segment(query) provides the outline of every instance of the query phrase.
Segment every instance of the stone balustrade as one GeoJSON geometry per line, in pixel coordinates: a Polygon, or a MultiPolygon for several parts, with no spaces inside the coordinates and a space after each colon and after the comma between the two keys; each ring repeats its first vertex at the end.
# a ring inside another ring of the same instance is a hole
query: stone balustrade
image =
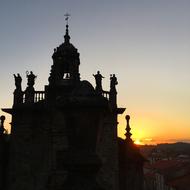
{"type": "Polygon", "coordinates": [[[110,93],[109,91],[102,91],[102,94],[105,98],[109,99],[110,93]]]}
{"type": "MultiPolygon", "coordinates": [[[[35,103],[45,99],[45,91],[35,91],[33,96],[35,97],[31,98],[34,100],[31,102],[35,103]]],[[[24,103],[28,102],[26,100],[26,94],[24,91],[23,98],[23,103],[24,103]]]]}

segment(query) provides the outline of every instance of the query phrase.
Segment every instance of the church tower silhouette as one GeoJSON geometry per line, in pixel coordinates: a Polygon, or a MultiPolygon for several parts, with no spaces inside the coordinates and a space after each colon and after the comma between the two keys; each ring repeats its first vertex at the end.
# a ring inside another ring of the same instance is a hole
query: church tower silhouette
{"type": "Polygon", "coordinates": [[[112,190],[119,190],[119,167],[117,127],[118,123],[117,116],[125,111],[125,108],[117,108],[117,95],[116,86],[118,83],[115,74],[110,75],[110,87],[109,91],[103,90],[101,82],[104,77],[98,72],[94,75],[96,82],[95,89],[88,81],[80,79],[79,67],[80,63],[78,50],[70,43],[69,26],[67,22],[64,41],[59,47],[55,48],[52,56],[53,62],[50,73],[49,82],[44,91],[36,91],[34,87],[36,77],[33,72],[27,72],[27,87],[23,92],[21,84],[22,80],[20,74],[14,75],[16,88],[14,92],[14,103],[12,108],[5,108],[2,110],[12,115],[10,146],[10,154],[8,175],[7,182],[9,190],[16,190],[20,189],[27,190],[54,190],[69,189],[76,190],[80,189],[97,190],[101,189],[112,190]]]}

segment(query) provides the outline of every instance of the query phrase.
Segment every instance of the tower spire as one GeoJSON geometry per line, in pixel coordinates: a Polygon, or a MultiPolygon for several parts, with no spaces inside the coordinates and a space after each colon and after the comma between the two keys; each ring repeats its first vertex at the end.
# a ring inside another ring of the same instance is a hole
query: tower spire
{"type": "Polygon", "coordinates": [[[65,42],[66,43],[70,43],[69,29],[69,26],[68,21],[70,16],[71,15],[67,13],[63,16],[65,16],[66,26],[66,32],[64,36],[65,42]]]}

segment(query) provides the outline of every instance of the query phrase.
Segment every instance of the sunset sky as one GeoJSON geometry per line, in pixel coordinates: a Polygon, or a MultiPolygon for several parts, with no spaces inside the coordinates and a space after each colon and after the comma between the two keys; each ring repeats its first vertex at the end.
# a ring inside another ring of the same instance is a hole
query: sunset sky
{"type": "MultiPolygon", "coordinates": [[[[125,113],[119,117],[119,125],[118,130],[119,136],[124,137],[125,127],[125,115],[128,114],[132,117],[130,122],[134,140],[137,139],[144,143],[153,143],[183,141],[190,142],[190,0],[185,0],[67,0],[0,0],[0,101],[0,108],[12,107],[13,100],[14,82],[13,73],[20,73],[23,78],[23,91],[26,87],[26,78],[25,71],[32,70],[37,76],[36,84],[35,86],[36,90],[44,90],[44,85],[48,84],[48,78],[52,61],[51,57],[53,52],[53,49],[63,42],[63,36],[65,32],[65,23],[64,14],[68,11],[71,15],[69,22],[71,41],[80,53],[81,64],[80,68],[81,78],[88,80],[94,85],[94,78],[92,75],[99,70],[104,77],[103,84],[105,90],[109,90],[109,75],[115,73],[118,79],[119,84],[117,86],[119,107],[126,107],[125,113]]],[[[11,118],[6,115],[7,119],[6,126],[7,128],[11,118]]],[[[0,110],[0,115],[5,114],[0,110]]]]}

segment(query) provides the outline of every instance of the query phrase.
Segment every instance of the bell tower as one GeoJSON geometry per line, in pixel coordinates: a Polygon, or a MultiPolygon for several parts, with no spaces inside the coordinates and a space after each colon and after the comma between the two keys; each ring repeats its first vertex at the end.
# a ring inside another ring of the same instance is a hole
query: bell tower
{"type": "Polygon", "coordinates": [[[67,22],[66,27],[66,31],[64,37],[64,43],[63,43],[58,47],[54,49],[54,52],[52,56],[53,62],[53,64],[51,68],[51,71],[49,79],[49,85],[52,86],[57,86],[68,85],[73,85],[79,82],[80,80],[79,68],[80,62],[78,50],[70,43],[69,29],[68,20],[68,15],[69,17],[68,13],[66,18],[67,22]]]}

